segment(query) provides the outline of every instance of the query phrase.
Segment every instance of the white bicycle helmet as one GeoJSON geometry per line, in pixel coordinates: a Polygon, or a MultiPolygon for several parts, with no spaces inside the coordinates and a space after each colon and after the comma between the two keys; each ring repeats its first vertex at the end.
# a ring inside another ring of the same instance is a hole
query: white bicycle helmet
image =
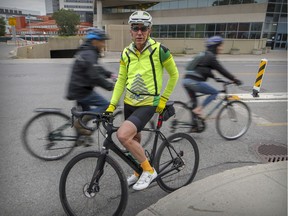
{"type": "Polygon", "coordinates": [[[144,24],[146,26],[152,26],[152,17],[148,12],[144,11],[136,11],[132,13],[129,18],[128,24],[139,24],[137,23],[144,24]]]}

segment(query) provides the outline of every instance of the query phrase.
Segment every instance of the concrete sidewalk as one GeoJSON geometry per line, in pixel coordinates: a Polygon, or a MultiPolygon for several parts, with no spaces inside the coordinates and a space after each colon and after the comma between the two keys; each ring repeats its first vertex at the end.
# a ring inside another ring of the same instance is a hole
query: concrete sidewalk
{"type": "Polygon", "coordinates": [[[174,192],[169,194],[157,202],[136,215],[138,216],[287,216],[287,161],[265,164],[261,164],[253,166],[248,166],[225,171],[192,183],[174,192]]]}

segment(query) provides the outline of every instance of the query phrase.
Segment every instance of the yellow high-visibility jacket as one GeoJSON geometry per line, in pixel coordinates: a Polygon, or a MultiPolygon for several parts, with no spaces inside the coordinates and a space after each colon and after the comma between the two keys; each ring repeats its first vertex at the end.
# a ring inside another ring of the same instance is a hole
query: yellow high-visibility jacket
{"type": "Polygon", "coordinates": [[[158,42],[150,38],[149,38],[144,49],[140,52],[135,48],[134,43],[132,43],[124,49],[121,55],[120,65],[118,79],[115,85],[112,97],[110,103],[116,106],[118,103],[125,89],[126,91],[124,99],[124,103],[134,106],[156,106],[158,105],[161,93],[162,93],[162,97],[169,98],[177,83],[179,75],[177,67],[169,50],[158,42]],[[163,93],[161,92],[162,88],[164,67],[169,74],[169,78],[163,93]]]}

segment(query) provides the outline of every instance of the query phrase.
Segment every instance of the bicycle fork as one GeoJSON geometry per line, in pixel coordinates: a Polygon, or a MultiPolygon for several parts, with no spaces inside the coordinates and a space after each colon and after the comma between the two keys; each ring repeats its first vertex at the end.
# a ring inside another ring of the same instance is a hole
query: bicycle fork
{"type": "Polygon", "coordinates": [[[104,172],[104,167],[106,159],[107,153],[108,155],[108,150],[104,149],[102,149],[102,150],[99,157],[97,161],[96,167],[95,169],[91,180],[90,183],[87,188],[84,188],[84,192],[86,196],[91,197],[95,196],[96,193],[100,191],[99,182],[100,179],[104,172]]]}

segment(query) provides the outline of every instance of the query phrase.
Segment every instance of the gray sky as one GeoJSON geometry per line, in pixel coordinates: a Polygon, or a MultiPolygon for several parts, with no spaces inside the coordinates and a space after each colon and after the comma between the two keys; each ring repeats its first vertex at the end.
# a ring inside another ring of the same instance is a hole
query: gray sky
{"type": "Polygon", "coordinates": [[[5,7],[9,7],[21,9],[36,11],[40,11],[41,16],[42,15],[45,15],[46,12],[45,7],[45,0],[0,0],[0,2],[1,6],[5,7]]]}

